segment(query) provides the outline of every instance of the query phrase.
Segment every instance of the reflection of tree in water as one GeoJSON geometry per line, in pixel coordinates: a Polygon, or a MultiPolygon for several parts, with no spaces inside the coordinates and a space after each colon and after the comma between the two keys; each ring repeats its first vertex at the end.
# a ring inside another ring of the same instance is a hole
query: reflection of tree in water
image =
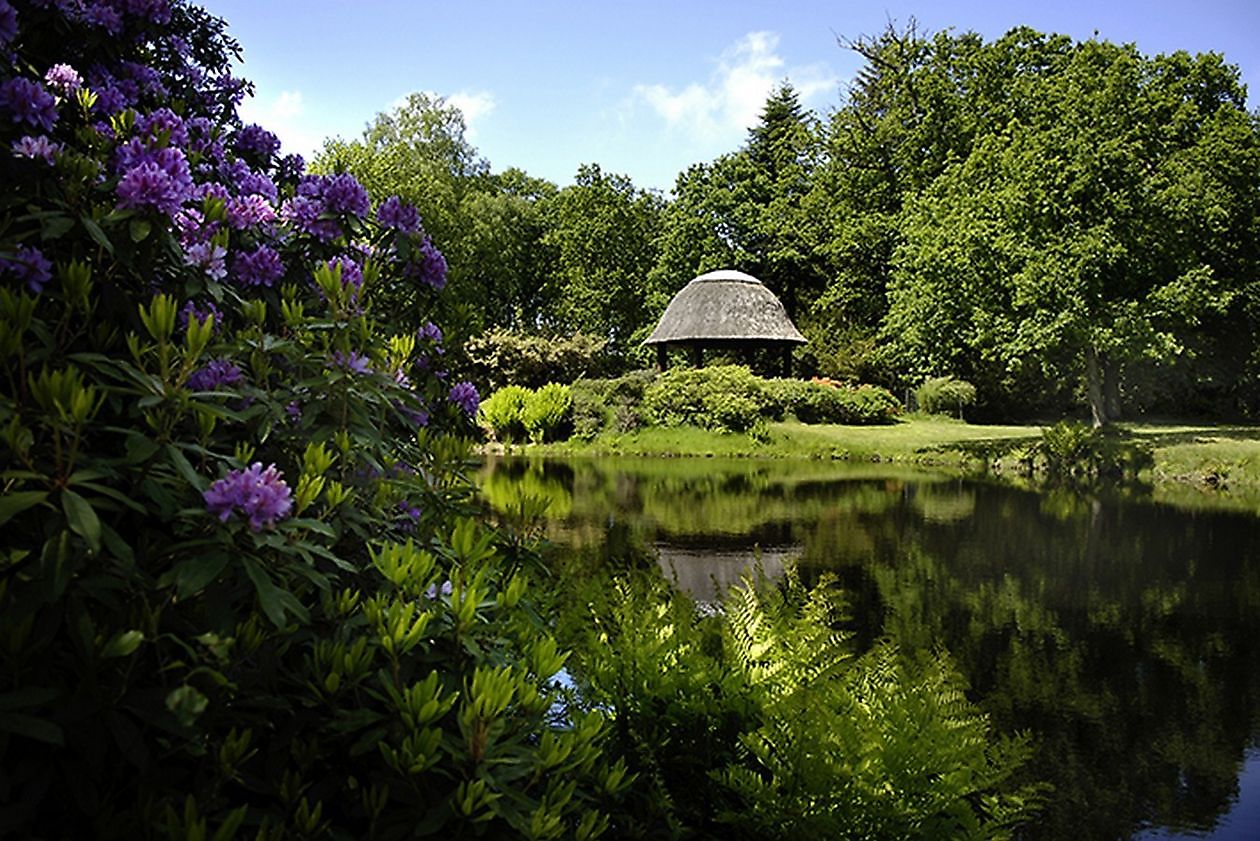
{"type": "MultiPolygon", "coordinates": [[[[1049,808],[1027,838],[1124,837],[1148,822],[1180,829],[1208,829],[1230,806],[1245,748],[1251,743],[1260,711],[1257,568],[1260,564],[1255,519],[1221,515],[1188,515],[1164,509],[1086,502],[1076,506],[997,489],[978,490],[975,516],[947,527],[901,512],[876,521],[864,517],[819,525],[820,530],[862,531],[862,542],[873,545],[870,561],[850,560],[871,574],[885,617],[884,630],[912,650],[944,644],[971,680],[975,693],[1004,730],[1030,729],[1040,741],[1039,756],[1027,772],[1049,779],[1057,788],[1049,808]]],[[[813,558],[819,546],[848,539],[833,532],[809,541],[813,558]]]]}
{"type": "Polygon", "coordinates": [[[1115,838],[1152,824],[1179,829],[1207,829],[1230,805],[1243,755],[1260,724],[1260,534],[1255,518],[1104,501],[1069,492],[1038,494],[957,481],[919,482],[912,477],[835,479],[835,466],[675,460],[601,462],[594,460],[531,464],[545,488],[556,482],[568,492],[569,508],[549,526],[576,553],[568,562],[602,569],[657,565],[656,540],[694,547],[719,544],[724,550],[801,543],[803,576],[834,570],[847,591],[858,642],[892,635],[906,650],[947,648],[1000,728],[1032,731],[1040,746],[1027,775],[1052,781],[1057,790],[1028,838],[1115,838]]]}

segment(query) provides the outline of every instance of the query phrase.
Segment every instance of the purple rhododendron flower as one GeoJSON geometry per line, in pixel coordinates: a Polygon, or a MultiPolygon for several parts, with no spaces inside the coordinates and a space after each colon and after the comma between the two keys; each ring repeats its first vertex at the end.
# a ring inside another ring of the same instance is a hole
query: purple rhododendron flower
{"type": "Polygon", "coordinates": [[[432,243],[430,239],[426,237],[420,250],[422,256],[418,266],[408,267],[411,273],[418,274],[419,278],[434,289],[439,291],[443,289],[446,283],[447,263],[443,255],[432,243]]]}
{"type": "Polygon", "coordinates": [[[467,416],[475,416],[479,406],[479,394],[473,383],[464,381],[454,384],[449,393],[449,401],[461,407],[467,416]]]}
{"type": "Polygon", "coordinates": [[[370,373],[372,369],[368,357],[356,351],[351,350],[348,354],[338,351],[332,353],[331,362],[332,366],[343,369],[351,373],[364,374],[370,373]]]}
{"type": "Polygon", "coordinates": [[[180,332],[185,332],[191,319],[195,318],[199,322],[204,322],[209,317],[214,316],[213,330],[217,333],[222,324],[223,318],[221,311],[217,308],[213,302],[207,302],[203,307],[190,299],[184,306],[178,315],[178,325],[180,332]]]}
{"type": "Polygon", "coordinates": [[[227,275],[226,262],[226,249],[211,242],[199,242],[185,246],[185,263],[190,266],[197,266],[203,269],[212,280],[221,280],[227,275]]]}
{"type": "Polygon", "coordinates": [[[53,64],[46,73],[44,79],[49,88],[63,96],[68,96],[79,90],[83,86],[83,81],[80,75],[70,64],[53,64]]]}
{"type": "Polygon", "coordinates": [[[302,409],[300,403],[295,400],[290,402],[286,405],[285,410],[290,422],[296,423],[302,418],[302,409]]]}
{"type": "Polygon", "coordinates": [[[421,511],[419,507],[414,505],[406,500],[401,500],[397,505],[400,515],[398,519],[397,526],[402,532],[413,532],[415,529],[421,517],[421,511]]]}
{"type": "Polygon", "coordinates": [[[24,123],[50,132],[57,122],[56,99],[38,83],[24,78],[12,78],[0,86],[0,107],[10,112],[14,123],[24,123]]]}
{"type": "Polygon", "coordinates": [[[270,526],[290,513],[292,506],[291,491],[274,464],[264,469],[260,461],[246,469],[231,471],[223,478],[216,481],[203,495],[208,512],[218,517],[222,522],[226,522],[235,511],[248,518],[250,529],[257,533],[264,525],[270,526]]]}
{"type": "Polygon", "coordinates": [[[259,161],[269,163],[274,155],[279,152],[281,145],[279,138],[271,132],[256,124],[244,126],[235,136],[233,147],[238,154],[250,156],[259,161]]]}
{"type": "Polygon", "coordinates": [[[436,584],[430,586],[426,592],[426,597],[434,601],[439,595],[448,596],[452,594],[453,590],[453,584],[448,578],[440,586],[436,584]]]}
{"type": "Polygon", "coordinates": [[[318,199],[307,196],[298,195],[283,202],[280,211],[280,217],[299,231],[315,237],[324,242],[328,242],[341,236],[340,226],[334,220],[321,218],[324,212],[322,203],[318,199]]]}
{"type": "Polygon", "coordinates": [[[281,181],[290,182],[297,180],[302,176],[305,170],[305,162],[302,156],[298,154],[291,154],[281,158],[276,167],[276,178],[281,181]]]}
{"type": "Polygon", "coordinates": [[[106,3],[100,2],[96,2],[86,5],[82,15],[82,20],[91,25],[104,29],[111,35],[119,35],[122,30],[122,17],[118,10],[106,3]]]}
{"type": "Polygon", "coordinates": [[[14,275],[20,280],[25,282],[30,290],[37,294],[41,293],[45,285],[51,278],[51,272],[52,266],[39,249],[34,247],[21,247],[11,258],[0,258],[0,269],[14,275]]]}
{"type": "Polygon", "coordinates": [[[121,62],[120,66],[125,78],[124,82],[131,84],[138,94],[142,92],[157,97],[164,97],[168,96],[168,91],[162,80],[161,74],[155,69],[145,64],[133,62],[121,62]]]}
{"type": "Polygon", "coordinates": [[[142,209],[151,207],[173,217],[178,212],[181,205],[193,195],[194,187],[186,158],[180,149],[169,147],[150,152],[137,152],[135,146],[127,144],[119,150],[120,164],[125,165],[137,161],[128,168],[120,180],[117,189],[120,207],[126,209],[142,209]]]}
{"type": "Polygon", "coordinates": [[[352,286],[356,291],[362,288],[363,277],[361,268],[351,257],[340,255],[327,262],[328,269],[335,270],[339,265],[341,270],[341,282],[343,287],[352,286]]]}
{"type": "Polygon", "coordinates": [[[195,391],[214,391],[220,388],[237,384],[243,379],[243,374],[240,368],[228,360],[219,358],[212,360],[206,365],[191,374],[187,383],[189,388],[195,391]]]}
{"type": "Polygon", "coordinates": [[[59,144],[52,142],[46,135],[25,136],[13,143],[11,148],[15,155],[33,160],[39,159],[50,165],[55,165],[55,155],[61,148],[59,144]]]}
{"type": "Polygon", "coordinates": [[[370,210],[370,202],[367,192],[351,174],[341,174],[332,176],[308,175],[303,177],[297,187],[298,196],[319,199],[323,211],[336,215],[351,215],[362,219],[370,210]]]}
{"type": "Polygon", "coordinates": [[[438,326],[431,322],[427,322],[424,326],[419,329],[417,336],[419,340],[423,341],[427,340],[439,344],[443,341],[443,335],[441,330],[438,326]]]}
{"type": "Polygon", "coordinates": [[[241,197],[230,198],[226,203],[227,224],[235,230],[243,230],[250,227],[274,221],[277,217],[276,213],[264,196],[256,193],[252,193],[241,197]]]}
{"type": "Polygon", "coordinates": [[[237,182],[238,191],[242,195],[248,195],[255,194],[263,196],[272,202],[276,201],[279,195],[278,188],[272,179],[264,174],[251,171],[247,171],[241,175],[237,182]]]}
{"type": "Polygon", "coordinates": [[[121,0],[120,4],[127,14],[142,18],[152,23],[161,24],[169,23],[171,15],[168,0],[121,0]]]}
{"type": "Polygon", "coordinates": [[[253,251],[237,254],[233,264],[234,278],[238,285],[271,287],[284,275],[285,267],[281,256],[269,246],[263,245],[253,251]]]}
{"type": "Polygon", "coordinates": [[[188,131],[182,119],[170,109],[164,107],[147,114],[138,116],[136,120],[136,132],[139,137],[155,141],[165,133],[170,145],[181,147],[187,146],[189,138],[188,131]]]}
{"type": "Polygon", "coordinates": [[[18,31],[18,17],[16,11],[7,0],[0,0],[0,46],[5,46],[16,38],[18,31]]]}
{"type": "Polygon", "coordinates": [[[412,205],[405,203],[399,196],[395,195],[385,200],[377,210],[377,219],[383,226],[406,233],[417,233],[420,229],[420,217],[418,209],[412,205]]]}

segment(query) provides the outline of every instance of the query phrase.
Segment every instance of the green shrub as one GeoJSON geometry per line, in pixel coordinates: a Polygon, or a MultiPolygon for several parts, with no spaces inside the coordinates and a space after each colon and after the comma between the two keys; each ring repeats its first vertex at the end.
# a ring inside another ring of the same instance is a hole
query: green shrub
{"type": "Polygon", "coordinates": [[[629,432],[639,428],[644,424],[641,405],[645,391],[657,376],[653,370],[637,370],[613,379],[581,379],[574,382],[571,388],[573,403],[573,435],[579,439],[590,440],[606,430],[618,432],[629,432]]]}
{"type": "Polygon", "coordinates": [[[704,368],[678,368],[665,372],[646,389],[643,400],[644,416],[652,423],[664,426],[691,425],[722,432],[743,432],[753,427],[760,418],[765,401],[762,388],[763,381],[743,366],[715,366],[704,368]]]}
{"type": "Polygon", "coordinates": [[[767,415],[777,419],[793,417],[804,423],[823,423],[861,425],[890,423],[900,411],[900,404],[890,392],[878,386],[864,385],[855,387],[830,385],[825,383],[790,379],[767,380],[763,388],[767,415]]]}
{"type": "Polygon", "coordinates": [[[570,387],[562,384],[548,383],[526,398],[520,414],[522,424],[531,441],[540,442],[564,437],[564,433],[571,422],[573,400],[570,387]]]}
{"type": "Polygon", "coordinates": [[[526,430],[523,416],[525,407],[533,393],[529,389],[518,385],[508,385],[494,392],[485,400],[481,402],[478,415],[479,423],[493,434],[497,440],[504,442],[525,440],[526,430]]]}
{"type": "Polygon", "coordinates": [[[971,383],[951,376],[945,376],[928,379],[915,390],[914,395],[919,410],[931,414],[955,414],[958,418],[962,417],[964,408],[973,405],[976,399],[976,389],[971,383]]]}
{"type": "Polygon", "coordinates": [[[1153,457],[1150,447],[1140,442],[1126,441],[1119,435],[1078,422],[1061,421],[1044,429],[1040,440],[1030,448],[1030,461],[1034,469],[1041,469],[1051,480],[1073,482],[1088,482],[1101,479],[1136,481],[1139,473],[1153,464],[1153,457]]]}
{"type": "Polygon", "coordinates": [[[468,341],[463,348],[478,379],[488,383],[492,389],[513,383],[535,389],[549,382],[571,383],[579,378],[597,376],[608,370],[611,362],[606,350],[608,340],[580,332],[569,336],[547,336],[496,328],[468,341]]]}

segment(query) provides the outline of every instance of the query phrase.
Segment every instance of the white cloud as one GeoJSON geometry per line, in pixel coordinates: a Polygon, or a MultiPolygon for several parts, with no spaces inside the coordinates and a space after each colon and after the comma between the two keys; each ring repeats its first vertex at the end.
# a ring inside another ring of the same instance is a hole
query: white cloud
{"type": "Polygon", "coordinates": [[[244,123],[256,123],[275,133],[281,140],[283,154],[299,153],[309,160],[322,148],[325,134],[311,122],[306,111],[302,93],[298,91],[282,91],[277,96],[264,98],[256,95],[245,100],[237,110],[244,123]]]}
{"type": "Polygon", "coordinates": [[[497,103],[493,95],[486,91],[471,92],[461,91],[447,97],[448,103],[460,109],[463,115],[470,134],[471,134],[475,123],[482,118],[487,116],[495,110],[497,103]]]}
{"type": "MultiPolygon", "coordinates": [[[[477,122],[491,114],[497,106],[497,101],[493,94],[487,91],[461,91],[448,95],[443,95],[426,90],[423,94],[431,99],[444,99],[447,105],[458,108],[463,115],[467,136],[471,139],[475,137],[477,122]]],[[[406,105],[411,94],[407,93],[395,98],[388,106],[388,111],[393,111],[406,105]]]]}
{"type": "Polygon", "coordinates": [[[749,33],[722,52],[712,75],[706,83],[692,83],[676,91],[660,83],[635,85],[633,99],[645,103],[663,119],[670,130],[691,137],[699,144],[708,147],[734,147],[743,140],[745,132],[757,122],[767,99],[777,85],[786,78],[792,83],[803,103],[821,93],[835,91],[840,80],[823,64],[789,68],[778,52],[780,36],[774,32],[758,31],[749,33]]]}

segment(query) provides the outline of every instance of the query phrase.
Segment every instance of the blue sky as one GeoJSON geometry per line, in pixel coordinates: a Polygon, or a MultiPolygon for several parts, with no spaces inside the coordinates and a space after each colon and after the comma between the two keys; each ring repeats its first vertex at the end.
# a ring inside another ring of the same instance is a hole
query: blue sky
{"type": "Polygon", "coordinates": [[[1252,109],[1260,102],[1260,2],[1256,0],[1146,0],[1054,0],[869,2],[793,0],[623,0],[615,3],[538,0],[467,0],[463,2],[372,0],[202,0],[213,13],[225,18],[246,52],[242,74],[256,83],[256,95],[242,111],[280,135],[286,149],[309,156],[328,137],[357,138],[376,113],[388,110],[413,90],[444,96],[464,110],[473,143],[496,172],[513,165],[562,185],[571,182],[579,164],[592,162],[631,177],[638,186],[668,190],[680,170],[741,146],[769,91],[783,79],[790,79],[806,105],[821,115],[838,106],[860,62],[836,40],[879,32],[890,18],[901,25],[913,16],[923,31],[971,30],[991,39],[1022,23],[1039,30],[1136,44],[1144,53],[1217,51],[1241,69],[1252,109]]]}

